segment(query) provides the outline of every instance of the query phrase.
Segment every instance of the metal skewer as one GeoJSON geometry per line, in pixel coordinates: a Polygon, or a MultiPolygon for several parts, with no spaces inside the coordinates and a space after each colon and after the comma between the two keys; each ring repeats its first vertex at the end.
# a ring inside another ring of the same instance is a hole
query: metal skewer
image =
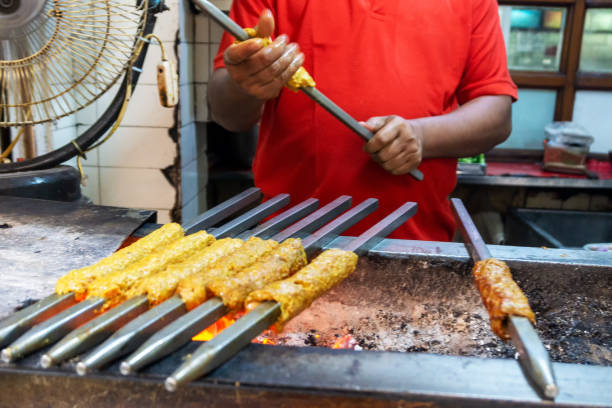
{"type": "MultiPolygon", "coordinates": [[[[65,336],[81,325],[93,319],[98,313],[99,309],[108,299],[93,297],[71,307],[40,324],[35,326],[2,351],[2,361],[11,362],[47,345],[51,344],[65,336]]],[[[52,354],[47,353],[42,357],[41,362],[46,367],[51,365],[58,359],[64,359],[74,355],[74,350],[81,350],[90,341],[96,344],[110,335],[109,331],[118,324],[125,324],[138,311],[142,312],[146,307],[146,297],[144,301],[132,301],[121,307],[112,309],[102,324],[98,321],[88,324],[54,348],[52,354]]],[[[211,232],[215,237],[222,237],[239,233],[252,226],[261,220],[288,204],[290,197],[286,194],[280,194],[211,232]]]]}
{"type": "MultiPolygon", "coordinates": [[[[553,399],[557,396],[558,391],[549,355],[533,326],[527,318],[520,316],[510,316],[507,323],[512,343],[519,353],[519,361],[524,373],[536,386],[539,391],[548,398],[553,399]]],[[[465,241],[465,245],[473,261],[478,262],[492,257],[470,216],[460,199],[453,198],[451,201],[455,216],[459,223],[459,228],[465,241]]]]}
{"type": "MultiPolygon", "coordinates": [[[[40,358],[41,365],[46,368],[72,357],[98,344],[103,341],[125,324],[148,309],[148,296],[137,296],[115,307],[109,311],[94,318],[86,324],[71,332],[40,358]]],[[[287,205],[290,200],[289,194],[281,194],[267,201],[220,227],[211,231],[211,235],[218,239],[235,235],[254,225],[261,220],[287,205]]]]}
{"type": "MultiPolygon", "coordinates": [[[[263,302],[250,312],[238,320],[215,337],[198,348],[187,361],[180,366],[171,376],[166,379],[165,386],[168,391],[175,391],[177,387],[208,373],[233,356],[259,334],[275,323],[281,312],[280,304],[276,302],[263,302]]],[[[401,207],[358,237],[342,247],[342,249],[362,254],[401,225],[416,212],[416,203],[406,203],[401,207]]]]}
{"type": "MultiPolygon", "coordinates": [[[[122,374],[127,375],[165,356],[190,341],[192,337],[213,323],[229,311],[219,298],[211,298],[157,333],[124,361],[120,367],[122,374]]],[[[311,255],[332,240],[339,234],[351,227],[371,213],[377,208],[377,200],[368,199],[316,231],[310,236],[303,240],[303,245],[307,254],[311,255]]],[[[289,233],[296,235],[301,232],[292,227],[271,238],[280,241],[290,237],[289,233]]]]}
{"type": "MultiPolygon", "coordinates": [[[[149,310],[128,323],[115,333],[106,341],[84,358],[75,368],[81,376],[91,369],[95,369],[135,349],[146,340],[155,332],[187,312],[181,299],[177,297],[172,297],[159,305],[149,310]]],[[[240,235],[245,239],[252,236],[267,238],[272,232],[284,228],[300,219],[305,215],[311,213],[318,205],[318,199],[308,199],[284,212],[249,232],[240,235]]],[[[328,214],[332,215],[344,206],[351,204],[348,197],[336,201],[328,210],[328,214]]],[[[108,313],[95,320],[104,320],[108,313]]],[[[82,337],[76,336],[81,341],[82,337]]],[[[93,342],[90,346],[97,344],[93,342]]]]}
{"type": "MultiPolygon", "coordinates": [[[[0,323],[0,347],[3,347],[15,340],[29,329],[73,305],[75,301],[73,293],[68,293],[63,295],[53,294],[28,307],[21,310],[15,313],[0,323]]],[[[229,217],[248,206],[260,200],[262,196],[260,189],[256,188],[251,188],[210,209],[196,218],[196,220],[185,227],[186,232],[195,232],[202,229],[208,228],[229,217]]]]}
{"type": "MultiPolygon", "coordinates": [[[[300,90],[354,132],[365,140],[366,142],[373,138],[373,133],[363,126],[355,119],[321,92],[314,87],[302,87],[300,90]]],[[[207,0],[192,0],[196,5],[208,13],[210,17],[238,40],[243,41],[247,41],[250,37],[245,30],[232,20],[228,16],[207,0]]],[[[419,169],[414,169],[409,174],[418,181],[425,179],[423,174],[419,169]]]]}

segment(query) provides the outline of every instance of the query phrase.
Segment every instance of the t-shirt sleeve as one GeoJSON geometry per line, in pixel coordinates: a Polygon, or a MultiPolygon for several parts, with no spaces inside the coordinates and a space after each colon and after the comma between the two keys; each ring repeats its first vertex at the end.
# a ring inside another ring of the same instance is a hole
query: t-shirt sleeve
{"type": "MultiPolygon", "coordinates": [[[[258,24],[259,17],[265,9],[270,9],[274,11],[270,4],[270,0],[234,0],[230,12],[230,17],[239,25],[244,28],[250,27],[254,27],[258,24]]],[[[234,43],[235,38],[226,32],[224,31],[218,51],[214,59],[213,65],[213,69],[216,70],[225,66],[224,63],[223,55],[227,47],[234,43]]],[[[215,22],[211,21],[211,24],[216,24],[215,22]]]]}
{"type": "Polygon", "coordinates": [[[468,57],[465,70],[457,90],[457,96],[460,104],[464,104],[471,100],[483,95],[508,95],[517,100],[517,88],[511,78],[508,70],[504,39],[502,34],[498,10],[498,4],[496,0],[474,0],[473,4],[472,19],[472,31],[468,57]]]}

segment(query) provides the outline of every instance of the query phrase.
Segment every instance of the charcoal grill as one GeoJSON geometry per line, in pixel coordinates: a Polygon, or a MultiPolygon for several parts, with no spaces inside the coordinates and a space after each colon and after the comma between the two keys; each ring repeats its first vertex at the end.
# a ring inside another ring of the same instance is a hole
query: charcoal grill
{"type": "MultiPolygon", "coordinates": [[[[560,392],[554,403],[545,400],[533,390],[514,357],[514,349],[493,336],[488,327],[487,315],[471,277],[471,263],[463,244],[385,239],[361,258],[357,271],[340,285],[322,297],[289,324],[283,333],[266,336],[277,345],[251,344],[213,372],[172,394],[164,390],[163,382],[201,343],[192,342],[137,374],[120,376],[118,363],[81,378],[74,373],[79,357],[44,371],[38,364],[47,347],[14,363],[0,365],[0,406],[40,406],[42,400],[50,406],[152,406],[241,405],[334,406],[340,404],[355,406],[565,406],[612,406],[612,264],[609,255],[582,251],[490,246],[492,255],[509,263],[516,280],[529,298],[538,320],[538,333],[550,353],[560,392]],[[333,349],[329,347],[344,335],[350,335],[357,345],[356,349],[333,349]]],[[[352,238],[340,236],[326,246],[339,246],[352,238]]]]}

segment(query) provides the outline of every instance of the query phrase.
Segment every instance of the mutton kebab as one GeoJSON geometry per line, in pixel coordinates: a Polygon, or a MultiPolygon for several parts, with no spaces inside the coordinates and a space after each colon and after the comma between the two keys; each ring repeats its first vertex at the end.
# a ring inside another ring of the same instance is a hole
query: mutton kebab
{"type": "Polygon", "coordinates": [[[557,396],[558,391],[549,355],[534,329],[535,321],[535,316],[529,305],[527,298],[513,279],[509,267],[502,261],[493,258],[460,199],[453,198],[451,201],[453,210],[470,256],[475,264],[473,270],[474,279],[484,304],[488,310],[492,331],[504,340],[510,339],[519,352],[519,361],[528,378],[533,381],[539,391],[547,398],[553,399],[557,396]]]}
{"type": "MultiPolygon", "coordinates": [[[[45,367],[71,357],[103,341],[125,323],[143,312],[148,308],[157,305],[173,295],[180,280],[196,275],[207,275],[209,271],[216,272],[228,266],[239,267],[235,260],[252,263],[260,256],[279,246],[275,241],[261,239],[256,236],[269,236],[271,232],[277,231],[305,214],[304,209],[310,208],[306,213],[313,210],[317,201],[310,199],[290,209],[252,231],[241,235],[241,238],[251,237],[245,242],[235,239],[241,243],[235,250],[231,250],[219,257],[208,254],[195,255],[183,263],[172,265],[160,273],[148,276],[130,289],[127,294],[130,300],[72,332],[41,357],[41,364],[45,367]],[[130,315],[129,319],[123,319],[123,315],[130,315]]],[[[116,333],[110,341],[112,347],[108,348],[106,344],[99,347],[105,351],[99,354],[96,350],[76,368],[81,372],[87,368],[96,367],[104,363],[132,350],[150,334],[155,324],[160,325],[168,322],[185,312],[184,308],[174,307],[164,310],[163,315],[157,307],[144,314],[116,333]]],[[[297,233],[307,233],[333,218],[350,206],[350,197],[342,196],[299,222],[298,228],[288,227],[297,233]]]]}
{"type": "MultiPolygon", "coordinates": [[[[127,296],[127,291],[142,278],[162,271],[171,265],[181,263],[187,258],[203,250],[208,260],[212,261],[232,251],[242,244],[241,240],[222,239],[217,242],[215,237],[222,238],[227,235],[233,235],[253,226],[259,221],[277,211],[289,202],[289,196],[283,194],[269,200],[217,229],[211,235],[204,231],[197,232],[175,241],[166,247],[150,254],[122,270],[117,270],[105,275],[100,276],[88,285],[85,283],[87,290],[86,299],[36,326],[31,329],[2,351],[2,361],[10,362],[57,340],[106,309],[119,303],[127,296]]],[[[65,284],[80,277],[75,274],[69,273],[66,279],[60,279],[62,290],[68,287],[77,287],[77,283],[65,284]]],[[[131,316],[128,312],[120,315],[124,322],[131,316]]]]}
{"type": "MultiPolygon", "coordinates": [[[[288,277],[306,265],[307,257],[320,249],[338,235],[355,224],[373,210],[378,201],[370,198],[313,233],[302,242],[296,239],[287,239],[269,254],[258,259],[256,263],[248,266],[232,276],[223,273],[215,280],[213,276],[201,278],[194,277],[179,284],[178,296],[167,301],[168,305],[163,304],[158,308],[172,307],[173,303],[179,302],[193,307],[199,305],[154,335],[123,362],[120,367],[122,374],[129,374],[165,356],[191,340],[191,338],[231,310],[242,309],[244,301],[250,292],[262,288],[267,284],[288,277]]],[[[280,240],[288,235],[285,231],[274,238],[280,240]]]]}
{"type": "Polygon", "coordinates": [[[208,373],[231,357],[260,333],[273,324],[280,326],[306,308],[320,295],[342,281],[354,271],[357,263],[357,252],[365,252],[411,217],[416,210],[416,203],[408,202],[401,207],[342,248],[324,251],[308,265],[303,267],[292,276],[286,279],[270,283],[259,290],[255,290],[245,300],[252,310],[208,342],[199,347],[166,381],[166,390],[175,391],[177,387],[208,373]]]}

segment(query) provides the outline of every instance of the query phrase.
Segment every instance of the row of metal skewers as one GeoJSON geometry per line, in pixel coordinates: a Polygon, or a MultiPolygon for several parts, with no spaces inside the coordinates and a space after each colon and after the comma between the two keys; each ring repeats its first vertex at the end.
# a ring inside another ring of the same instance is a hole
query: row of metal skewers
{"type": "MultiPolygon", "coordinates": [[[[178,226],[168,225],[157,231],[157,239],[166,248],[156,253],[149,244],[155,232],[116,253],[115,260],[128,259],[133,263],[115,262],[116,271],[105,270],[106,276],[117,277],[126,288],[117,291],[117,279],[102,279],[102,284],[88,284],[105,290],[89,293],[87,298],[72,306],[76,300],[84,297],[84,291],[64,278],[64,287],[74,290],[53,295],[15,314],[0,324],[0,346],[11,344],[2,351],[2,360],[11,362],[61,339],[41,357],[41,365],[46,368],[95,348],[78,362],[75,369],[82,375],[129,354],[119,368],[124,375],[133,373],[171,353],[190,341],[192,337],[230,311],[247,307],[250,312],[202,346],[166,381],[166,388],[173,391],[181,384],[205,374],[225,361],[272,324],[280,325],[308,306],[310,302],[350,274],[354,268],[350,253],[363,253],[404,222],[416,211],[416,204],[409,202],[339,250],[323,252],[307,267],[305,261],[343,232],[375,210],[378,200],[369,199],[350,210],[351,197],[343,196],[316,211],[318,201],[310,198],[251,230],[260,221],[289,203],[288,195],[278,195],[218,228],[197,232],[253,203],[261,194],[257,189],[252,189],[205,213],[194,225],[189,226],[182,245],[168,244],[167,236],[176,234],[178,226]],[[137,245],[154,252],[133,260],[137,245]],[[305,237],[302,243],[295,237],[305,237]]],[[[519,353],[519,360],[526,375],[546,398],[554,398],[558,391],[548,355],[528,318],[513,314],[512,309],[499,316],[506,295],[492,274],[487,294],[479,287],[493,323],[497,322],[507,331],[519,353]]],[[[452,203],[470,254],[478,267],[492,259],[461,201],[453,198],[452,203]]],[[[104,260],[97,264],[109,267],[104,260]]]]}
{"type": "MultiPolygon", "coordinates": [[[[288,196],[282,195],[269,200],[235,220],[209,232],[197,232],[182,239],[184,251],[192,255],[183,260],[186,255],[177,250],[181,245],[171,244],[163,251],[151,254],[120,272],[110,272],[106,281],[117,283],[116,277],[120,275],[122,283],[131,282],[132,287],[143,275],[173,278],[165,272],[172,269],[184,278],[204,275],[206,271],[214,271],[217,264],[233,265],[230,275],[236,273],[246,287],[236,286],[226,294],[220,293],[225,302],[202,290],[197,303],[203,303],[188,313],[184,300],[175,294],[178,279],[162,279],[157,282],[167,286],[166,296],[156,295],[156,302],[163,302],[144,313],[148,309],[156,304],[151,302],[151,296],[137,295],[96,317],[106,304],[114,305],[124,299],[112,284],[93,282],[92,287],[104,287],[105,291],[91,292],[86,299],[31,328],[34,321],[48,317],[35,316],[45,305],[65,295],[54,295],[16,314],[0,325],[1,341],[4,345],[31,326],[28,331],[2,351],[3,361],[10,362],[56,341],[62,339],[41,357],[41,366],[49,367],[86,351],[102,342],[115,332],[112,337],[83,359],[77,366],[78,373],[82,375],[142,346],[121,365],[122,372],[130,373],[170,353],[187,342],[200,331],[229,311],[227,299],[233,299],[235,306],[242,307],[245,298],[250,292],[299,272],[306,264],[306,256],[311,256],[336,237],[376,209],[378,200],[370,199],[336,217],[350,207],[351,197],[343,196],[299,221],[295,221],[316,208],[316,200],[308,200],[250,231],[243,231],[288,203],[288,196]],[[277,248],[271,251],[261,250],[266,247],[258,236],[268,236],[282,228],[286,228],[271,237],[277,248]],[[241,238],[251,237],[245,243],[235,240],[222,240],[229,234],[240,234],[241,238]],[[298,239],[292,237],[308,234],[301,245],[298,239]],[[165,329],[161,330],[143,344],[153,333],[172,321],[165,329]],[[237,301],[227,294],[242,293],[237,301]],[[208,250],[196,249],[200,245],[208,250]]],[[[415,203],[408,203],[349,244],[348,250],[365,250],[406,221],[416,210],[415,203]]],[[[280,308],[277,303],[266,302],[247,315],[250,318],[264,310],[269,319],[278,317],[280,308]]],[[[349,263],[343,274],[321,286],[323,291],[336,284],[355,268],[349,263]]],[[[167,381],[170,389],[178,383],[194,378],[191,374],[167,381]]],[[[186,371],[193,373],[198,371],[192,362],[186,371]]],[[[130,246],[116,253],[129,253],[130,246]]],[[[146,237],[140,240],[142,247],[147,245],[146,237]]],[[[313,261],[326,258],[324,253],[313,261]]],[[[321,263],[324,274],[328,265],[321,263]]],[[[72,293],[72,297],[81,297],[79,293],[72,293]]],[[[215,358],[227,353],[227,348],[215,358]]]]}

